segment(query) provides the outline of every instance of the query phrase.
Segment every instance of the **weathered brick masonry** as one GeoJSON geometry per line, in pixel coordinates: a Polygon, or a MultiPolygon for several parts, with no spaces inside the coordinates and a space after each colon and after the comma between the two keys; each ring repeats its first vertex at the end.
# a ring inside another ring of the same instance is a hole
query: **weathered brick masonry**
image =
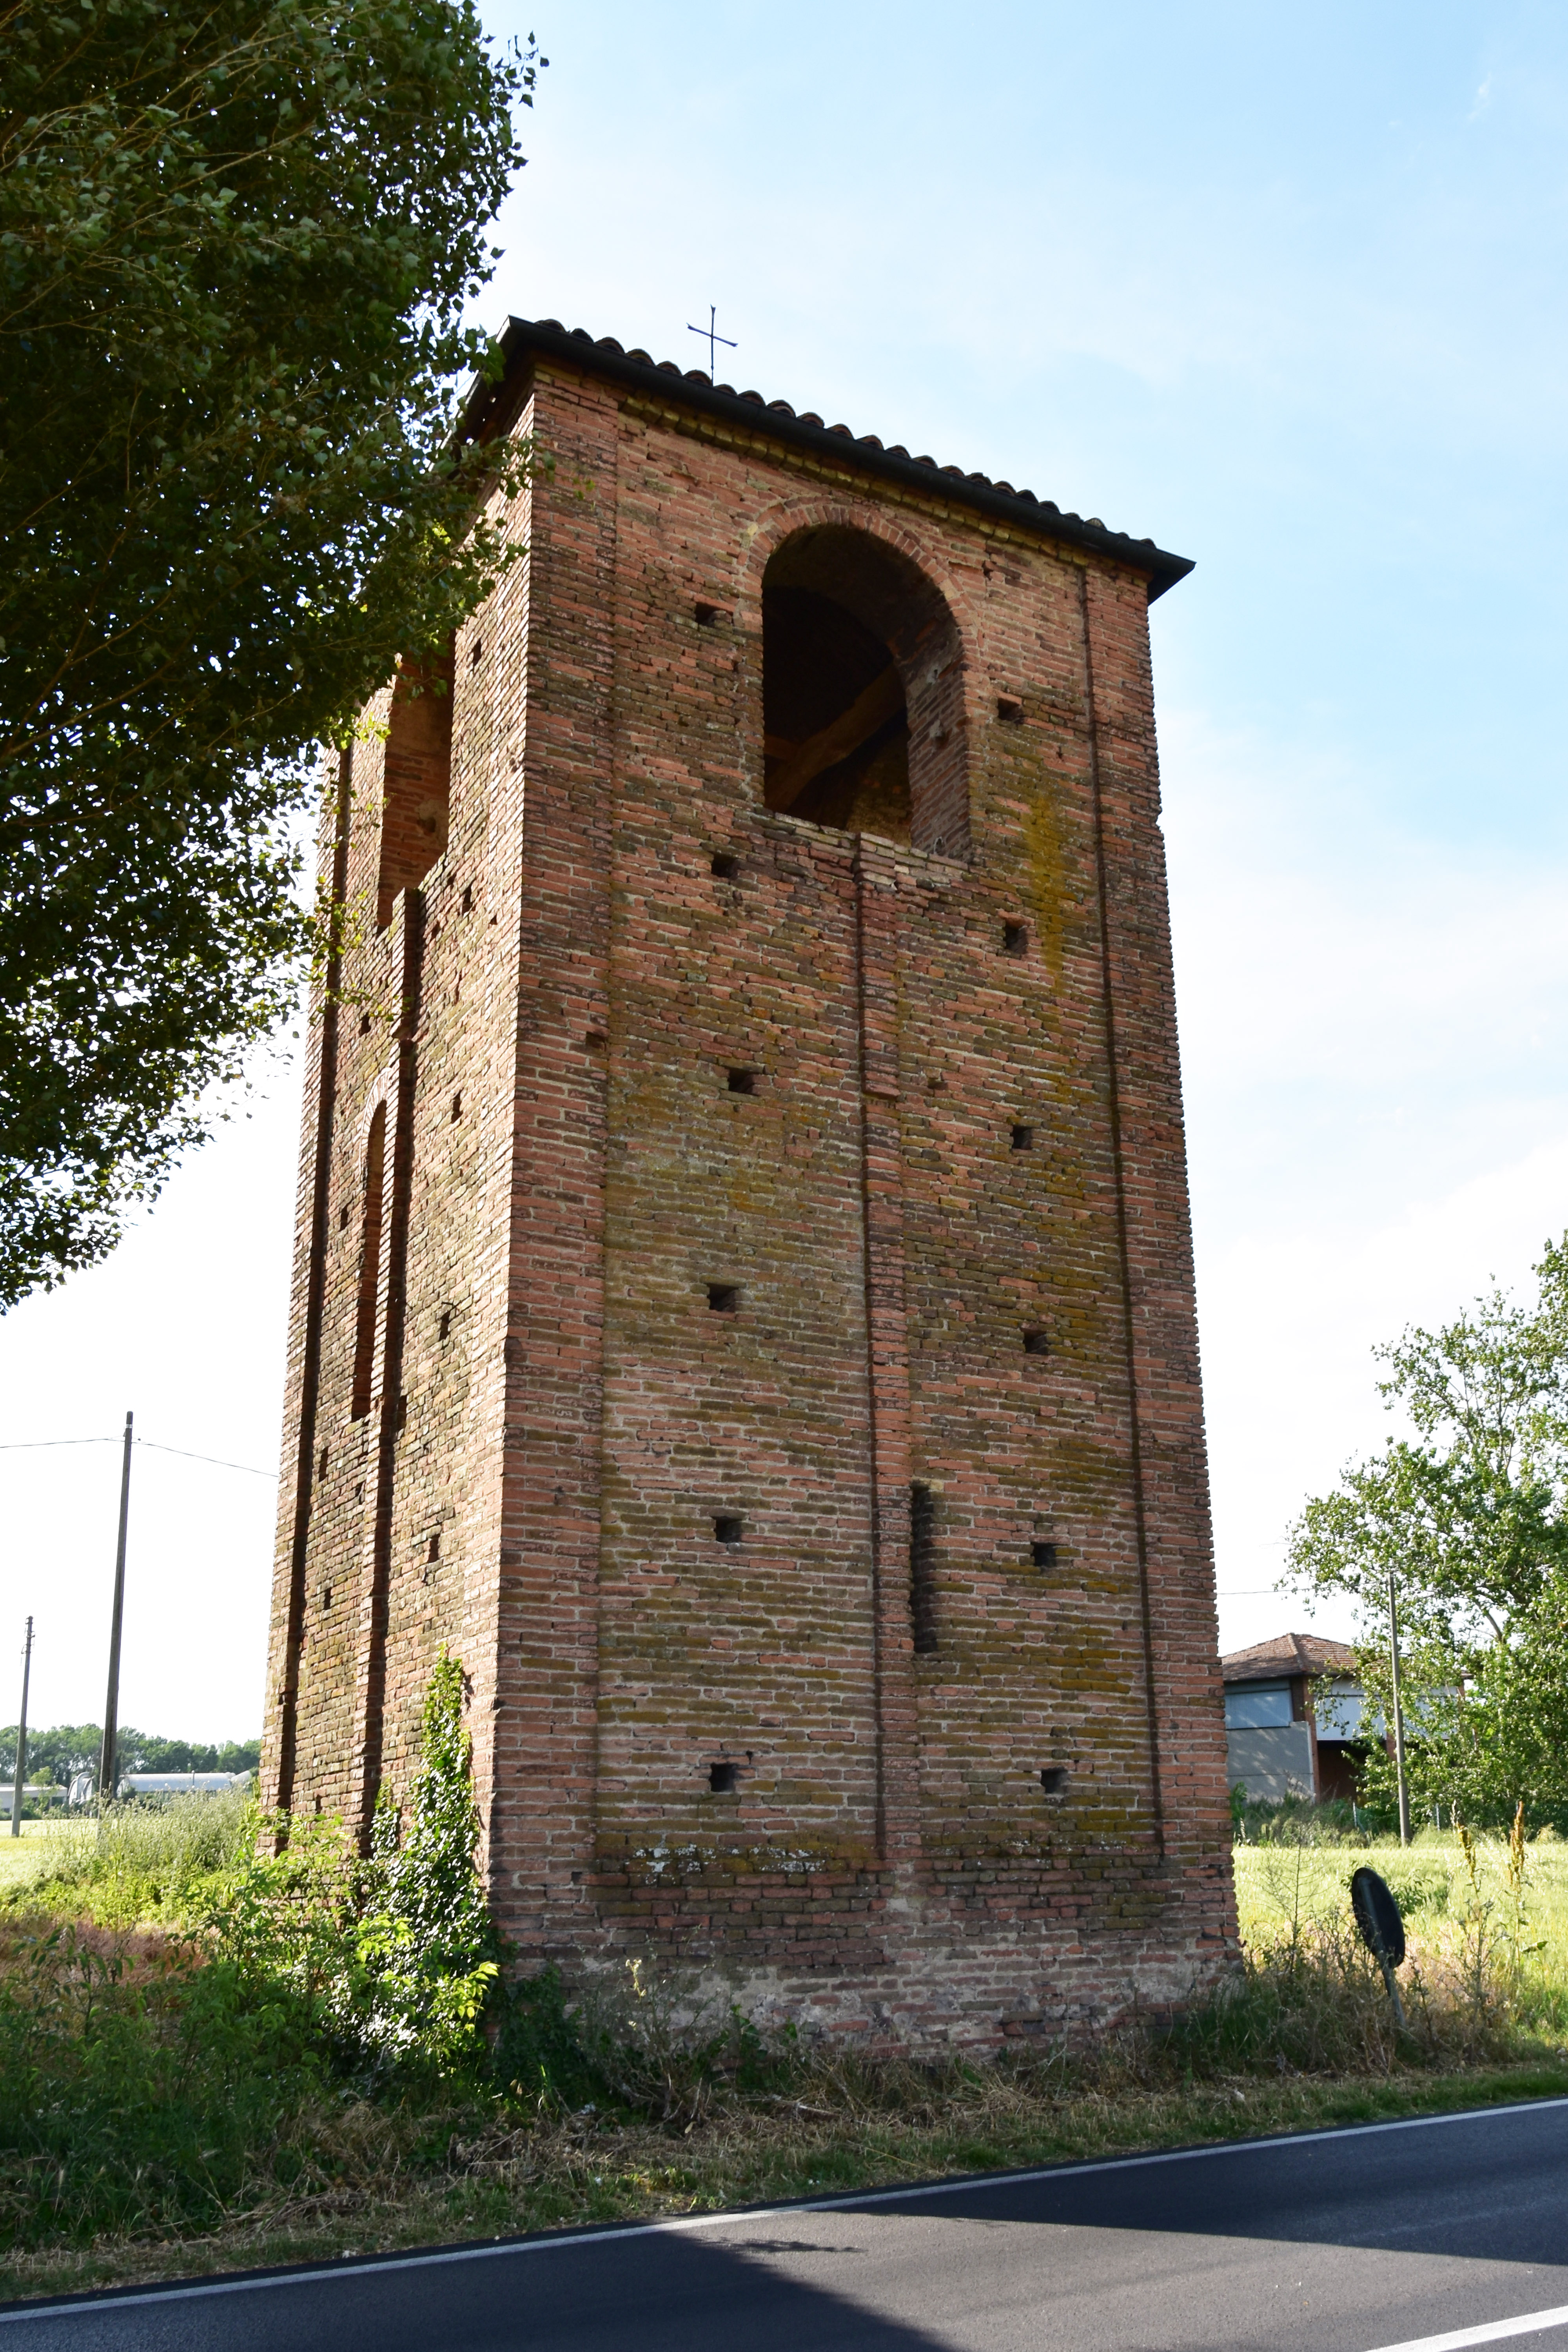
{"type": "Polygon", "coordinates": [[[474,400],[470,429],[532,435],[540,463],[510,525],[530,551],[456,640],[448,679],[409,671],[342,772],[321,850],[360,927],[313,1028],[302,1154],[266,1772],[272,1801],[365,1822],[380,1786],[405,1787],[431,1662],[447,1640],[470,1675],[477,1778],[495,1911],[522,1954],[584,1969],[637,1953],[724,1975],[752,2011],[887,2038],[995,2040],[1176,2000],[1222,1965],[1234,1936],[1205,1474],[1146,607],[1187,565],[1046,504],[557,329],[512,323],[505,385],[474,400]]]}

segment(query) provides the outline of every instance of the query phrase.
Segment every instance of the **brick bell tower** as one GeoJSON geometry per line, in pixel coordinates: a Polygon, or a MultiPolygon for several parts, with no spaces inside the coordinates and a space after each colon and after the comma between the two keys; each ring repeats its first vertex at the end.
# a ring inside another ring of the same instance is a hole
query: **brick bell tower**
{"type": "Polygon", "coordinates": [[[358,929],[313,1023],[302,1150],[265,1769],[269,1801],[365,1826],[379,1788],[406,1786],[424,1685],[443,1641],[465,1664],[491,1899],[525,1966],[553,1958],[576,1975],[640,1955],[722,1984],[754,2014],[888,2040],[990,2042],[1179,2000],[1223,1964],[1233,1936],[1223,1722],[1146,609],[1190,564],[1035,498],[551,323],[510,323],[504,383],[474,394],[468,430],[531,435],[541,463],[509,523],[530,551],[456,639],[447,677],[405,672],[371,709],[379,726],[342,766],[320,853],[358,929]]]}

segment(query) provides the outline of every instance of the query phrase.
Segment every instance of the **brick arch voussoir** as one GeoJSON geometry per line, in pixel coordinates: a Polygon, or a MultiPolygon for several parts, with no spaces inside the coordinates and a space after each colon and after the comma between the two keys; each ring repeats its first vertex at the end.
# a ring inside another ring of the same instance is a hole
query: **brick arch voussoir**
{"type": "Polygon", "coordinates": [[[804,529],[829,526],[858,530],[881,541],[912,563],[943,600],[952,618],[960,650],[965,723],[973,722],[983,698],[982,633],[968,593],[930,540],[901,517],[896,518],[874,503],[842,497],[799,496],[780,498],[753,520],[737,557],[733,611],[736,625],[761,639],[763,578],[772,556],[784,541],[804,529]]]}
{"type": "Polygon", "coordinates": [[[387,1108],[389,1097],[390,1073],[384,1067],[374,1080],[361,1110],[355,1130],[353,1164],[356,1181],[363,1185],[365,1176],[370,1134],[377,1111],[387,1108]]]}

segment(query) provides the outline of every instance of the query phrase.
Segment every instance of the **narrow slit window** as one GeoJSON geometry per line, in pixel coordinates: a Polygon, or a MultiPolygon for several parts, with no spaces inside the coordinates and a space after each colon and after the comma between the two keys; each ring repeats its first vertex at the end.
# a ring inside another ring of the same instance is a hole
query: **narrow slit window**
{"type": "Polygon", "coordinates": [[[910,1488],[910,1599],[913,1650],[919,1654],[933,1654],[938,1647],[935,1603],[935,1496],[931,1486],[918,1481],[910,1488]]]}
{"type": "Polygon", "coordinates": [[[363,1419],[370,1412],[374,1381],[380,1272],[386,1113],[383,1103],[373,1116],[367,1142],[351,1412],[351,1418],[363,1419]]]}
{"type": "Polygon", "coordinates": [[[461,1092],[458,1091],[452,1096],[450,1117],[451,1123],[458,1123],[463,1117],[463,1097],[461,1092]]]}

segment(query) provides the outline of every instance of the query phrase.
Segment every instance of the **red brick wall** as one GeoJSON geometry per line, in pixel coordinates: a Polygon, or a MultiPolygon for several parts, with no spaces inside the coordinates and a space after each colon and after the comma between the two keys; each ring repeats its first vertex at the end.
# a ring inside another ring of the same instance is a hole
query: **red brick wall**
{"type": "MultiPolygon", "coordinates": [[[[595,1969],[640,1952],[721,1976],[754,2011],[886,2036],[989,2040],[1176,1999],[1222,1964],[1233,1940],[1221,1707],[1143,575],[945,500],[858,478],[851,446],[817,460],[721,427],[577,370],[541,363],[519,422],[551,456],[513,520],[531,552],[456,646],[447,846],[344,962],[351,994],[308,1101],[267,1769],[275,1795],[363,1820],[381,1780],[405,1781],[425,1678],[444,1638],[472,1676],[476,1764],[497,1915],[523,1956],[595,1969]],[[947,611],[962,659],[906,680],[911,727],[945,763],[942,852],[850,837],[763,807],[761,578],[793,532],[823,523],[869,533],[916,566],[947,611]],[[387,1105],[376,1375],[370,1415],[349,1415],[365,1141],[379,1101],[387,1105]],[[929,1488],[929,1649],[912,1643],[909,1496],[929,1488]]],[[[342,869],[366,905],[382,869],[377,751],[359,751],[342,869]]]]}

